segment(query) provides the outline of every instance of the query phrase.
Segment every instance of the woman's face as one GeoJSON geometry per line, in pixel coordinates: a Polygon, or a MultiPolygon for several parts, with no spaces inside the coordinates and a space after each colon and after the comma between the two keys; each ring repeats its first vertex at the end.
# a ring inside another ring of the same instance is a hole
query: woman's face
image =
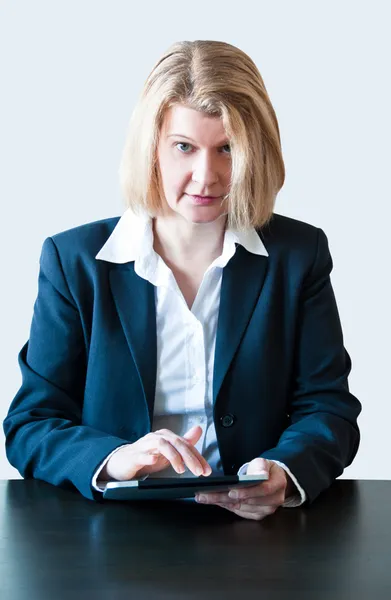
{"type": "Polygon", "coordinates": [[[158,163],[164,192],[170,215],[174,213],[193,223],[209,223],[228,213],[226,200],[222,201],[222,197],[228,194],[231,176],[231,159],[229,142],[220,117],[211,117],[188,107],[178,104],[167,110],[163,123],[158,148],[158,163]],[[213,196],[211,200],[194,198],[193,196],[213,196]]]}

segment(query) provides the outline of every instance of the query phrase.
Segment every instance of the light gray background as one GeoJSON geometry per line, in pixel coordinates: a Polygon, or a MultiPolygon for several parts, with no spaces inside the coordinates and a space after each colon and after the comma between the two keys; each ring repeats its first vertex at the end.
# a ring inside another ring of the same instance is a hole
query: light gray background
{"type": "MultiPolygon", "coordinates": [[[[1,278],[1,374],[0,419],[4,417],[21,381],[16,355],[28,337],[37,286],[38,262],[43,240],[48,236],[83,223],[123,213],[117,173],[128,121],[144,80],[163,51],[176,40],[215,39],[236,45],[253,57],[263,77],[279,120],[287,180],[277,199],[276,212],[312,223],[326,231],[334,261],[332,278],[343,327],[346,346],[354,363],[349,385],[364,407],[359,419],[362,435],[361,447],[354,463],[343,474],[344,478],[391,479],[391,464],[389,446],[391,407],[389,386],[391,334],[389,277],[390,201],[390,14],[388,1],[247,1],[144,1],[16,1],[0,1],[1,112],[0,117],[1,278]]],[[[20,476],[6,461],[1,431],[0,479],[20,476]]]]}

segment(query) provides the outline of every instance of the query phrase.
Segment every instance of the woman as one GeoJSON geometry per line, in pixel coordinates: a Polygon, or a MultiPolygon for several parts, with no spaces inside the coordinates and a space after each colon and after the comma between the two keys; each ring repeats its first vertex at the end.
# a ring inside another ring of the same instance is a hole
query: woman
{"type": "Polygon", "coordinates": [[[312,501],[354,460],[361,436],[356,422],[362,406],[347,388],[351,362],[344,347],[339,317],[330,280],[332,261],[324,232],[314,226],[273,213],[275,198],[285,179],[277,119],[259,72],[252,60],[236,47],[215,40],[175,43],[154,66],[133,114],[120,170],[122,187],[128,207],[122,217],[93,222],[47,238],[42,247],[38,291],[29,340],[18,355],[23,381],[4,422],[8,458],[23,476],[38,478],[63,487],[75,487],[87,498],[100,499],[100,480],[125,480],[146,475],[268,473],[268,482],[235,492],[208,494],[197,500],[217,504],[245,518],[260,520],[282,506],[295,506],[312,501]]]}

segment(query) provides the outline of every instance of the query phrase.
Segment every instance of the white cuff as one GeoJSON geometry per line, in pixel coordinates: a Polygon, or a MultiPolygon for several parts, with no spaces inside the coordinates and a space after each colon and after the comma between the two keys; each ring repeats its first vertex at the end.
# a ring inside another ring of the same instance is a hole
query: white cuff
{"type": "Polygon", "coordinates": [[[296,487],[299,493],[295,493],[285,500],[282,506],[285,507],[298,507],[306,501],[306,494],[305,492],[298,482],[296,478],[290,470],[285,464],[281,462],[276,460],[271,461],[275,463],[281,467],[289,475],[296,487]]]}
{"type": "MultiPolygon", "coordinates": [[[[299,506],[305,502],[306,498],[306,494],[305,492],[298,482],[296,478],[285,464],[279,461],[275,460],[270,460],[280,466],[289,475],[296,487],[299,493],[295,493],[285,500],[281,507],[291,507],[291,508],[299,506]]],[[[236,475],[245,475],[247,472],[247,468],[250,463],[248,462],[241,466],[236,475]]]]}
{"type": "Polygon", "coordinates": [[[107,481],[97,481],[99,475],[103,468],[114,453],[128,444],[123,444],[112,451],[104,460],[99,466],[95,472],[93,476],[91,484],[94,489],[99,492],[103,492],[105,488],[107,481]]]}

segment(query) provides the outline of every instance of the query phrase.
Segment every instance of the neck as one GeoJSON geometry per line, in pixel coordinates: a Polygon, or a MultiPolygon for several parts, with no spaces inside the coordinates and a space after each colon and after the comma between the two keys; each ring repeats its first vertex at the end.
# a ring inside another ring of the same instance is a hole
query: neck
{"type": "Polygon", "coordinates": [[[192,223],[185,220],[166,216],[162,217],[160,216],[153,219],[154,247],[156,252],[169,262],[177,265],[189,263],[210,264],[216,257],[220,256],[222,252],[227,218],[223,216],[210,223],[192,223]]]}

